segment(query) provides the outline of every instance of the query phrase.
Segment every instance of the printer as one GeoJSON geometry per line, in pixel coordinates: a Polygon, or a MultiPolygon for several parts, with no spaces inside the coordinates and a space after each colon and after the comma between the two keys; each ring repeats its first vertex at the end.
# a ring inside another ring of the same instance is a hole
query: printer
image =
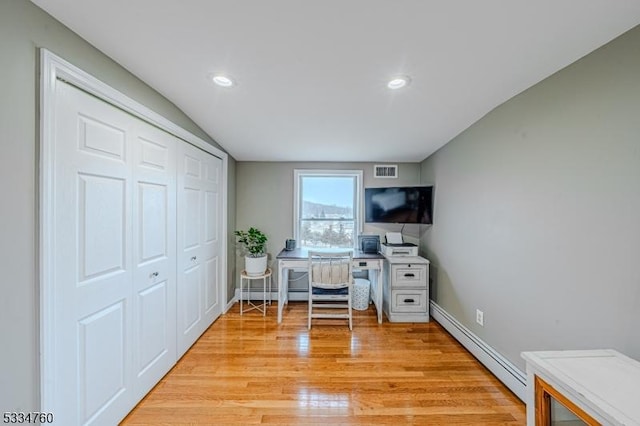
{"type": "Polygon", "coordinates": [[[403,240],[402,234],[398,232],[387,232],[385,238],[386,242],[381,245],[381,253],[386,256],[390,257],[401,256],[418,256],[418,249],[417,245],[410,243],[405,243],[403,240]]]}

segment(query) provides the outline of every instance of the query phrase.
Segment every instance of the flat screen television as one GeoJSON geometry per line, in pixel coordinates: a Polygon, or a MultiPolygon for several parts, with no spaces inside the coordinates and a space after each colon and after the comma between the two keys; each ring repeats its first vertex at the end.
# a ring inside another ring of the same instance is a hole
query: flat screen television
{"type": "Polygon", "coordinates": [[[375,188],[365,188],[365,222],[370,223],[392,223],[415,224],[433,224],[433,186],[421,186],[419,187],[397,187],[375,188]]]}

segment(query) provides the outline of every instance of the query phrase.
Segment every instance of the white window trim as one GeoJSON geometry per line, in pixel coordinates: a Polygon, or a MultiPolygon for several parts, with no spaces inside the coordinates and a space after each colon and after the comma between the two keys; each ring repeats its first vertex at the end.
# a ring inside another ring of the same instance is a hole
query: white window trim
{"type": "Polygon", "coordinates": [[[363,205],[364,201],[363,174],[363,170],[342,170],[324,169],[320,170],[314,169],[294,169],[294,179],[293,210],[293,238],[297,241],[301,242],[299,235],[300,193],[299,193],[301,177],[316,176],[326,176],[330,177],[351,176],[356,178],[356,192],[355,197],[356,199],[354,217],[356,224],[354,230],[356,234],[353,239],[354,249],[357,247],[357,235],[363,233],[364,212],[363,205]]]}

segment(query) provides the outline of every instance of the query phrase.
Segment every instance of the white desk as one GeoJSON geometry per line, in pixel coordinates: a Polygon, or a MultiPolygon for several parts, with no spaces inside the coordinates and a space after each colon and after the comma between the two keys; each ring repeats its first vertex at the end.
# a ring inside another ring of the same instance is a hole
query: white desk
{"type": "MultiPolygon", "coordinates": [[[[298,248],[290,251],[283,250],[277,255],[278,269],[278,315],[277,322],[281,324],[284,306],[289,300],[288,290],[289,274],[290,271],[295,271],[308,272],[308,249],[298,248]]],[[[380,254],[366,254],[356,250],[353,257],[353,271],[360,271],[364,270],[369,271],[369,279],[371,283],[371,289],[372,299],[376,308],[377,313],[378,323],[382,323],[382,293],[381,278],[384,266],[384,257],[380,254]]],[[[332,249],[326,251],[339,251],[339,249],[332,249]]]]}

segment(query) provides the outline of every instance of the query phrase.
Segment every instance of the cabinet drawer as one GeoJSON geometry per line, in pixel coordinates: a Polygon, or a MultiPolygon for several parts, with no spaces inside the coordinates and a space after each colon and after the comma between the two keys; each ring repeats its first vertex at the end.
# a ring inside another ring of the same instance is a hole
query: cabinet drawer
{"type": "Polygon", "coordinates": [[[427,290],[408,290],[392,290],[392,312],[427,312],[427,290]]]}
{"type": "Polygon", "coordinates": [[[426,288],[427,278],[427,265],[417,264],[401,264],[397,265],[392,265],[392,269],[391,272],[393,287],[421,287],[426,288]]]}

